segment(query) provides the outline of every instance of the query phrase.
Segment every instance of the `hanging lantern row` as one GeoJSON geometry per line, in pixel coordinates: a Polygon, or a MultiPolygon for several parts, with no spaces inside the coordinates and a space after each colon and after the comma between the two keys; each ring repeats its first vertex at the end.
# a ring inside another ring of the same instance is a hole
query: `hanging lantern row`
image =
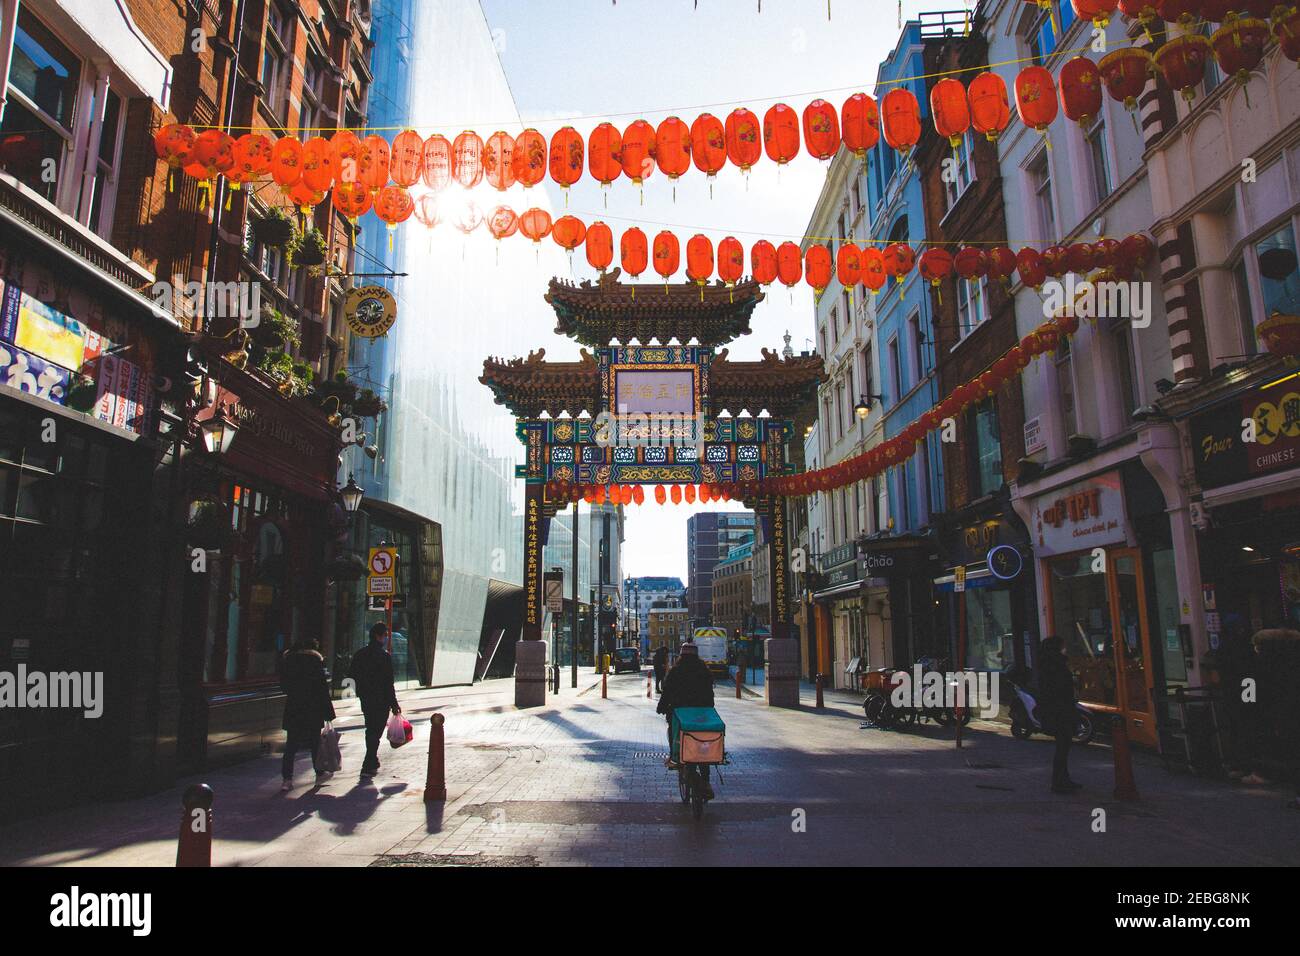
{"type": "MultiPolygon", "coordinates": [[[[940,428],[946,419],[957,417],[964,409],[989,397],[1020,376],[1034,357],[1055,352],[1063,341],[1078,330],[1079,318],[1066,314],[1041,325],[996,360],[989,368],[957,387],[943,400],[906,427],[900,434],[852,458],[821,469],[790,476],[771,477],[754,481],[695,485],[654,486],[654,497],[657,504],[745,500],[760,496],[775,495],[799,497],[840,488],[875,477],[913,457],[919,443],[928,432],[940,428]]],[[[554,479],[546,484],[546,495],[552,499],[628,505],[645,503],[645,493],[641,485],[587,485],[554,479]]]]}

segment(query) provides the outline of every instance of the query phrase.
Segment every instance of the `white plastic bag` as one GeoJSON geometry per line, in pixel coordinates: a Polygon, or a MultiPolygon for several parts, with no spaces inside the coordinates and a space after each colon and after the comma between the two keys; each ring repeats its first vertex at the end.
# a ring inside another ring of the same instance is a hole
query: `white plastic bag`
{"type": "Polygon", "coordinates": [[[389,719],[386,730],[388,741],[393,748],[401,747],[413,739],[413,727],[401,714],[394,714],[389,719]]]}

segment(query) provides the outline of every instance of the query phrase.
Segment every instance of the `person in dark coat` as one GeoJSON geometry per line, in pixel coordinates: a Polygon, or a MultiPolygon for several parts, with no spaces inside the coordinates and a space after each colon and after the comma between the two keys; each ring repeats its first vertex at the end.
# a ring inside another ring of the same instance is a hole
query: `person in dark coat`
{"type": "Polygon", "coordinates": [[[1070,779],[1068,771],[1068,755],[1077,726],[1077,701],[1072,673],[1069,668],[1063,640],[1054,634],[1041,642],[1037,679],[1038,690],[1037,707],[1039,719],[1045,730],[1053,735],[1055,740],[1051,790],[1055,793],[1070,793],[1082,786],[1070,779]]]}
{"type": "Polygon", "coordinates": [[[365,724],[366,754],[361,769],[361,776],[372,776],[379,770],[378,747],[390,714],[401,714],[395,691],[392,659],[384,645],[388,633],[386,625],[380,621],[371,627],[369,644],[355,654],[351,662],[350,675],[361,704],[365,724]]]}
{"type": "MultiPolygon", "coordinates": [[[[662,692],[656,712],[664,714],[668,722],[669,754],[668,762],[671,767],[672,739],[672,714],[676,707],[714,707],[714,684],[712,674],[698,656],[698,650],[694,644],[684,643],[678,660],[665,676],[662,683],[662,692]]],[[[713,796],[709,780],[709,769],[707,765],[703,767],[705,784],[709,798],[713,796]]]]}
{"type": "Polygon", "coordinates": [[[652,660],[656,693],[662,693],[662,685],[667,667],[667,660],[668,654],[666,646],[660,645],[655,651],[652,660]]]}
{"type": "Polygon", "coordinates": [[[322,729],[326,722],[334,719],[335,713],[330,696],[329,681],[323,658],[316,648],[315,642],[299,640],[282,657],[280,671],[282,689],[286,695],[282,727],[288,733],[282,761],[282,790],[291,790],[296,756],[301,749],[309,751],[319,781],[330,775],[319,770],[318,756],[322,729]]]}
{"type": "MultiPolygon", "coordinates": [[[[1300,810],[1300,696],[1295,689],[1300,679],[1300,631],[1283,625],[1267,627],[1255,633],[1252,638],[1259,662],[1258,704],[1253,705],[1260,708],[1262,720],[1269,730],[1269,749],[1279,771],[1293,786],[1294,794],[1287,804],[1288,808],[1300,810]]],[[[1253,782],[1248,777],[1242,782],[1253,782]]]]}

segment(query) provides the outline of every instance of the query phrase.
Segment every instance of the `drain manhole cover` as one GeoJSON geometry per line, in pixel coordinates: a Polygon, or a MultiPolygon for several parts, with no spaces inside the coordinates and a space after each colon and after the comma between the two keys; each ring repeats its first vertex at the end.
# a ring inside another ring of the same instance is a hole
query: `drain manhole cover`
{"type": "Polygon", "coordinates": [[[633,757],[637,759],[654,759],[663,760],[669,755],[665,752],[649,751],[637,751],[633,753],[633,757]]]}
{"type": "Polygon", "coordinates": [[[540,865],[534,856],[504,856],[477,854],[436,854],[410,853],[412,854],[383,856],[369,865],[373,867],[536,867],[540,865]]]}

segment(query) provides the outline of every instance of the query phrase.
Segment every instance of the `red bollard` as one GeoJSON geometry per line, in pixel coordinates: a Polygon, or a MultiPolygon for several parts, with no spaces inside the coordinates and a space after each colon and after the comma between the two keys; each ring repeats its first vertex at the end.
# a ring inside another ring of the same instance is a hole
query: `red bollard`
{"type": "Polygon", "coordinates": [[[213,790],[204,783],[188,787],[182,798],[183,809],[180,825],[176,862],[177,867],[211,867],[213,790]]]}
{"type": "Polygon", "coordinates": [[[601,685],[602,695],[601,693],[602,699],[607,699],[607,674],[602,671],[602,680],[601,685]]]}
{"type": "Polygon", "coordinates": [[[743,667],[738,666],[735,678],[736,690],[736,699],[742,699],[743,675],[743,667]]]}
{"type": "Polygon", "coordinates": [[[824,709],[824,697],[823,693],[824,683],[824,675],[820,673],[816,675],[816,709],[824,709]]]}
{"type": "Polygon", "coordinates": [[[1114,798],[1118,800],[1133,801],[1140,799],[1135,781],[1126,727],[1126,719],[1123,714],[1114,715],[1113,726],[1112,746],[1115,776],[1114,798]]]}
{"type": "Polygon", "coordinates": [[[430,726],[428,762],[424,798],[425,803],[444,802],[448,799],[445,782],[445,739],[444,730],[445,716],[439,712],[431,716],[430,726]]]}
{"type": "Polygon", "coordinates": [[[652,694],[652,677],[648,673],[647,678],[647,683],[646,698],[651,700],[652,694]]]}

